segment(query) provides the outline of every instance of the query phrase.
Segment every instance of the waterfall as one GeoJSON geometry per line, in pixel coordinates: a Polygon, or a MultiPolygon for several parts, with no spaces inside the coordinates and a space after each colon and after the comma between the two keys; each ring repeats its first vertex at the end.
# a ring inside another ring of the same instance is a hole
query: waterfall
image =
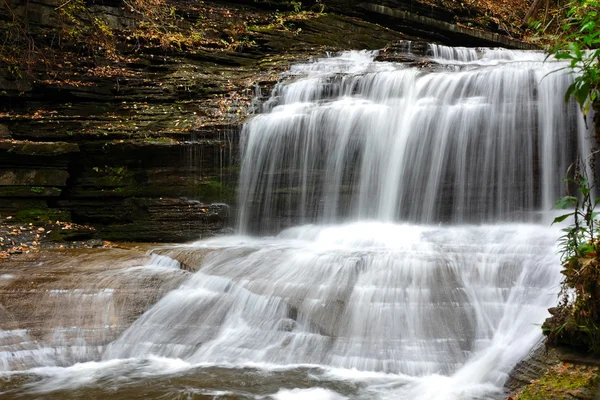
{"type": "Polygon", "coordinates": [[[561,177],[578,151],[584,151],[585,126],[575,103],[565,106],[562,96],[573,78],[567,73],[550,73],[558,68],[556,63],[544,61],[544,53],[500,50],[453,49],[442,46],[432,46],[433,64],[423,69],[406,67],[401,64],[373,62],[374,53],[346,53],[336,58],[298,66],[291,71],[299,78],[278,84],[270,102],[271,112],[254,118],[243,128],[245,148],[240,184],[240,228],[242,232],[257,229],[276,231],[285,227],[312,222],[331,223],[350,220],[411,221],[416,223],[503,221],[534,221],[536,211],[549,210],[560,193],[561,177]]]}
{"type": "Polygon", "coordinates": [[[148,385],[156,393],[206,395],[212,398],[361,400],[366,399],[500,399],[511,369],[541,342],[541,324],[556,299],[561,272],[555,244],[560,228],[550,226],[552,202],[561,194],[561,178],[571,162],[589,147],[586,127],[575,103],[565,104],[563,94],[573,78],[541,52],[458,48],[430,45],[426,55],[418,56],[406,45],[414,64],[375,61],[378,52],[352,51],[293,66],[284,74],[259,114],[244,124],[241,143],[243,156],[239,188],[238,235],[211,239],[160,250],[161,257],[177,259],[191,273],[114,340],[101,348],[102,354],[81,366],[43,367],[29,371],[37,377],[23,389],[27,393],[90,389],[104,394],[108,383],[143,392],[148,385]]]}

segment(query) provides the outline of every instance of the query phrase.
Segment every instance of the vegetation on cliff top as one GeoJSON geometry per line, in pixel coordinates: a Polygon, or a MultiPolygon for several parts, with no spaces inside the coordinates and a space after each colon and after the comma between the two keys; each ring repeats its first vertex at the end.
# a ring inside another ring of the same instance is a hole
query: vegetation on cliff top
{"type": "MultiPolygon", "coordinates": [[[[50,67],[56,67],[63,60],[62,51],[67,51],[80,55],[103,57],[113,61],[124,61],[128,55],[146,47],[180,50],[199,48],[241,50],[255,46],[251,27],[272,26],[295,31],[294,19],[312,17],[327,10],[327,0],[264,0],[238,1],[244,8],[243,12],[234,15],[229,7],[219,1],[153,0],[124,0],[107,2],[113,6],[118,4],[121,11],[119,15],[111,15],[105,12],[105,2],[94,0],[45,0],[34,5],[14,0],[0,0],[0,9],[7,11],[0,18],[0,60],[6,63],[17,76],[37,63],[45,63],[50,67]],[[253,5],[273,12],[268,16],[260,15],[252,10],[253,5]],[[30,7],[39,7],[42,3],[46,9],[41,13],[31,12],[30,7]],[[42,18],[43,31],[36,31],[35,20],[42,18]]],[[[536,16],[538,12],[532,12],[530,0],[444,0],[440,1],[420,0],[420,4],[455,14],[458,25],[486,27],[514,37],[521,37],[524,32],[523,20],[527,15],[536,16]]]]}
{"type": "Polygon", "coordinates": [[[248,4],[243,13],[233,13],[234,8],[210,1],[160,0],[129,0],[118,1],[117,16],[105,11],[104,3],[93,0],[72,0],[64,2],[56,0],[46,0],[42,6],[8,0],[0,0],[0,10],[6,10],[5,16],[0,16],[0,63],[15,80],[28,76],[39,79],[39,70],[47,71],[46,83],[59,82],[77,85],[76,80],[67,81],[62,72],[74,63],[89,66],[89,74],[100,76],[119,76],[123,70],[119,66],[136,61],[140,52],[163,54],[203,50],[214,51],[246,51],[256,46],[253,32],[261,26],[295,32],[294,21],[319,16],[325,8],[318,0],[311,7],[295,1],[273,1],[257,0],[248,4]],[[271,12],[259,12],[251,7],[270,4],[279,8],[271,12]],[[35,7],[42,7],[45,11],[31,11],[35,7]]]}

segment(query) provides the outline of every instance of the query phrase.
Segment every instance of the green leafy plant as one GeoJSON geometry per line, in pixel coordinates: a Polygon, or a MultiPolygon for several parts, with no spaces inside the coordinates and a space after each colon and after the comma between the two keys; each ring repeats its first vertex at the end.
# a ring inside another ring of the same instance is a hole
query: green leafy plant
{"type": "Polygon", "coordinates": [[[10,75],[16,78],[22,78],[22,77],[19,66],[17,65],[8,65],[7,69],[10,75]]]}
{"type": "Polygon", "coordinates": [[[573,177],[567,177],[565,180],[567,187],[576,187],[576,195],[568,194],[557,201],[554,206],[555,209],[561,209],[572,208],[573,211],[562,215],[555,218],[552,224],[564,222],[568,218],[572,218],[573,222],[568,227],[561,229],[564,233],[559,239],[559,252],[561,255],[561,261],[564,263],[574,258],[587,256],[596,253],[598,244],[598,223],[597,218],[600,213],[595,210],[595,206],[600,203],[600,199],[592,200],[592,186],[588,180],[585,168],[577,167],[573,177]]]}
{"type": "Polygon", "coordinates": [[[572,96],[580,106],[585,116],[589,113],[590,107],[598,98],[600,83],[600,2],[587,0],[575,0],[567,12],[561,28],[561,32],[549,53],[557,59],[569,62],[569,66],[575,73],[575,80],[569,87],[565,95],[567,102],[572,96]]]}
{"type": "MultiPolygon", "coordinates": [[[[565,179],[568,188],[575,188],[575,193],[570,192],[556,202],[555,207],[559,209],[572,208],[572,211],[555,218],[553,223],[560,223],[571,218],[573,223],[562,229],[563,234],[559,239],[558,245],[563,265],[560,300],[558,306],[551,310],[552,315],[543,326],[544,332],[548,337],[547,344],[554,345],[564,344],[600,354],[600,258],[599,254],[600,246],[599,213],[594,208],[600,203],[600,199],[592,200],[592,185],[587,176],[585,163],[576,162],[572,176],[565,179]]],[[[593,152],[587,159],[593,159],[593,152]]]]}

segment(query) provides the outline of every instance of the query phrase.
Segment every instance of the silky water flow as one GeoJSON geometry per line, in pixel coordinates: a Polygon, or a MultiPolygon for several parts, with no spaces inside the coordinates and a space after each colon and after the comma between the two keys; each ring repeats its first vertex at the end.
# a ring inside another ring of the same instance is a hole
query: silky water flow
{"type": "Polygon", "coordinates": [[[271,97],[243,128],[238,234],[157,250],[148,265],[111,270],[102,274],[103,289],[49,293],[76,302],[101,296],[102,304],[94,311],[103,335],[90,339],[91,333],[58,340],[56,330],[44,341],[30,339],[28,330],[17,328],[0,331],[0,381],[3,396],[62,398],[95,395],[235,399],[500,399],[511,369],[542,341],[541,325],[557,298],[561,267],[555,248],[560,229],[550,226],[552,204],[561,194],[561,178],[576,155],[588,151],[588,132],[576,104],[565,104],[563,94],[573,78],[539,52],[456,48],[433,45],[415,64],[377,61],[378,52],[351,51],[291,67],[276,86],[271,97]],[[105,288],[142,276],[160,280],[163,289],[153,292],[156,302],[119,329],[111,324],[116,293],[105,288]]]}

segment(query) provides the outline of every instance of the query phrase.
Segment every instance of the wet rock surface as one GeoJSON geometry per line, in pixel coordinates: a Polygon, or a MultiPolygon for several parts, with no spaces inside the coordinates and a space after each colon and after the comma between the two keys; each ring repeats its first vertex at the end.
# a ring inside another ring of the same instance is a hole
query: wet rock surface
{"type": "Polygon", "coordinates": [[[41,357],[48,351],[67,365],[80,361],[87,361],[100,357],[102,346],[113,340],[148,308],[167,292],[173,289],[185,278],[186,272],[177,268],[136,268],[151,263],[153,258],[146,252],[151,246],[142,245],[119,248],[106,248],[46,249],[42,251],[30,251],[14,255],[8,259],[0,259],[0,319],[4,330],[0,340],[0,350],[13,355],[3,359],[11,369],[27,368],[35,357],[41,357]]]}

